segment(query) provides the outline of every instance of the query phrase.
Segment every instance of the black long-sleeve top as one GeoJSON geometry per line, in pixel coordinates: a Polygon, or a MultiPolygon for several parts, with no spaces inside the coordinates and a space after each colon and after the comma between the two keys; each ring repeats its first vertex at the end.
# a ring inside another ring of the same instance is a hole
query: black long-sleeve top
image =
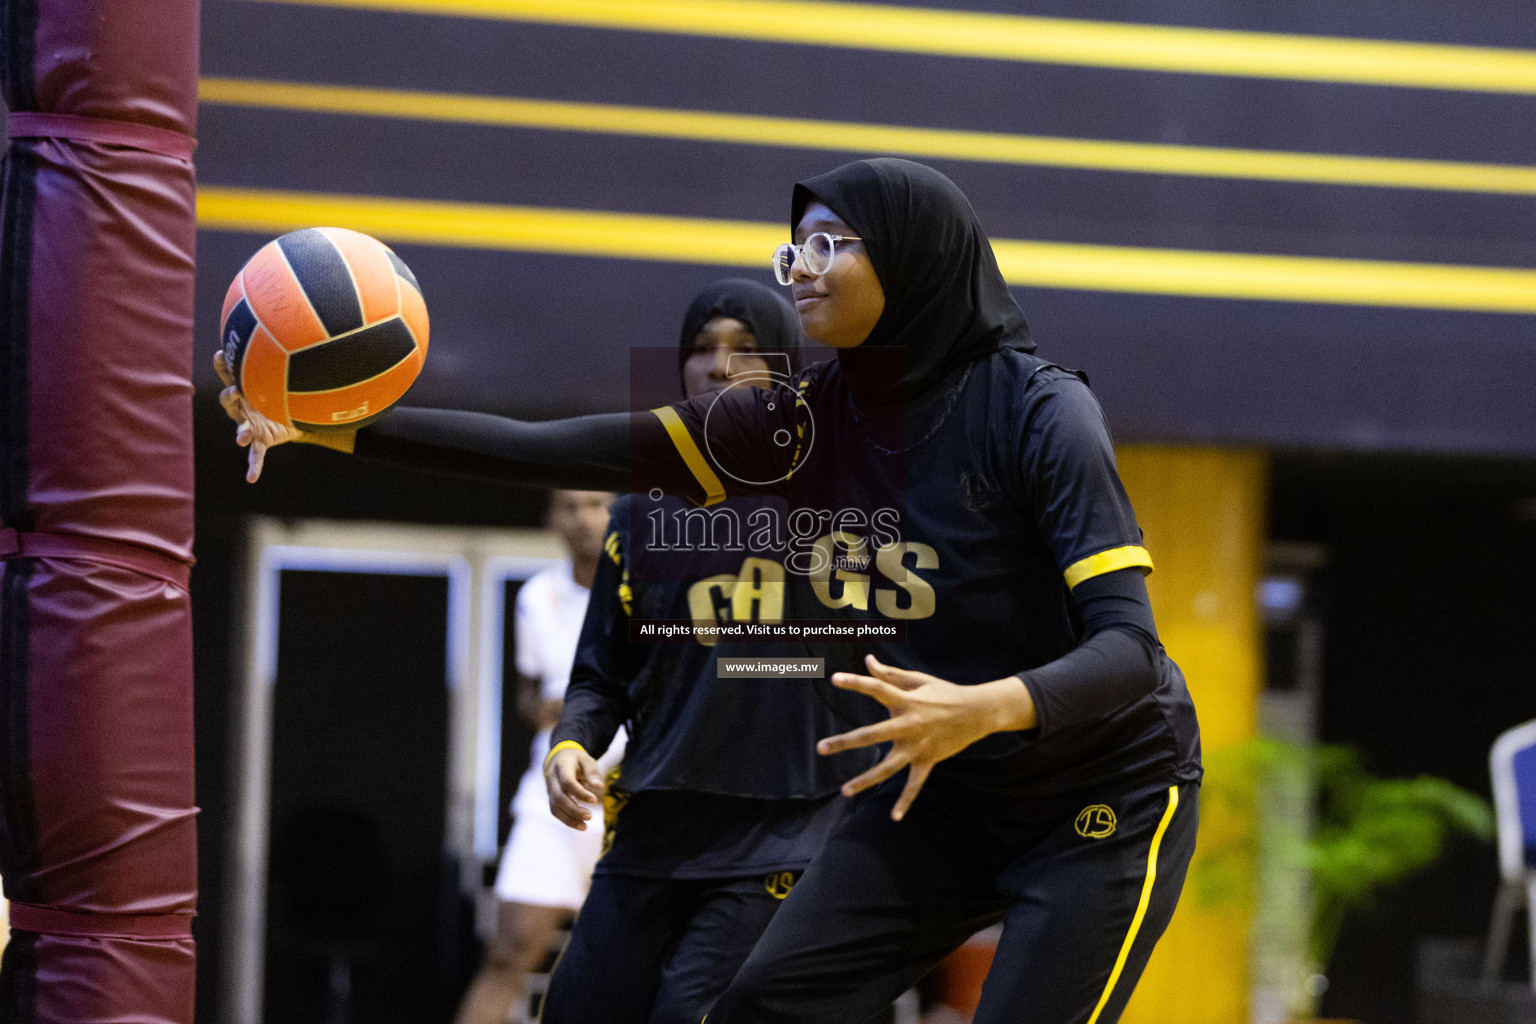
{"type": "Polygon", "coordinates": [[[1199,741],[1192,703],[1177,668],[1158,644],[1140,574],[1152,567],[1118,476],[1103,413],[1079,378],[1028,354],[1007,349],[966,365],[892,424],[858,411],[836,362],[811,366],[786,387],[767,390],[740,386],[655,411],[532,424],[462,413],[400,410],[358,434],[357,453],[365,458],[533,484],[667,491],[709,506],[731,493],[782,497],[788,512],[779,537],[786,580],[781,614],[785,619],[900,620],[906,627],[905,643],[806,641],[798,652],[825,656],[828,670],[860,671],[863,652],[961,684],[1019,675],[1039,710],[1038,729],[987,736],[938,768],[1007,803],[1071,802],[1114,786],[1199,779],[1199,741]]]}
{"type": "MultiPolygon", "coordinates": [[[[875,762],[869,749],[822,757],[813,750],[817,739],[876,720],[866,700],[844,692],[817,687],[802,679],[720,678],[715,657],[762,652],[759,644],[718,643],[708,635],[659,641],[632,639],[633,628],[649,622],[697,620],[703,626],[737,621],[733,604],[740,604],[744,621],[762,620],[761,610],[745,600],[732,602],[736,590],[772,585],[771,551],[743,544],[743,551],[726,544],[689,550],[652,550],[652,531],[666,531],[660,539],[674,547],[694,506],[682,498],[623,495],[614,504],[559,722],[550,743],[575,742],[594,755],[604,752],[621,724],[629,729],[621,785],[630,794],[648,790],[683,790],[764,800],[805,799],[827,796],[875,762]]],[[[724,505],[740,522],[761,511],[778,513],[783,502],[762,498],[741,498],[724,505]]]]}

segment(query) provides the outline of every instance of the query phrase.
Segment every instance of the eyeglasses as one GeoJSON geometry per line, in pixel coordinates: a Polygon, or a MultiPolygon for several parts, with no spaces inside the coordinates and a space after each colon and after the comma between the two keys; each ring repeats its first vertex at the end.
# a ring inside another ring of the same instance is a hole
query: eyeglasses
{"type": "Polygon", "coordinates": [[[810,235],[802,246],[789,243],[781,244],[774,252],[772,261],[776,278],[781,285],[789,286],[792,281],[792,269],[797,259],[802,260],[807,271],[814,276],[819,276],[827,272],[833,261],[836,251],[836,243],[847,241],[863,241],[859,236],[832,235],[826,232],[817,232],[810,235]]]}

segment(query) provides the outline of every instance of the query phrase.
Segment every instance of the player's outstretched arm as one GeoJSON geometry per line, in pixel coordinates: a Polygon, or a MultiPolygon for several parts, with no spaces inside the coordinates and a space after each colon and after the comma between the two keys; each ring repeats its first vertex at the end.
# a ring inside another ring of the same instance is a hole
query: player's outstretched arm
{"type": "Polygon", "coordinates": [[[650,412],[599,414],[536,422],[455,410],[396,407],[375,423],[354,431],[302,432],[277,424],[253,409],[233,383],[228,366],[220,354],[214,364],[226,386],[220,401],[237,426],[237,443],[250,448],[248,481],[259,478],[267,449],[288,442],[313,443],[355,455],[366,460],[404,468],[528,486],[619,491],[659,489],[663,492],[704,501],[709,495],[659,414],[650,412]]]}

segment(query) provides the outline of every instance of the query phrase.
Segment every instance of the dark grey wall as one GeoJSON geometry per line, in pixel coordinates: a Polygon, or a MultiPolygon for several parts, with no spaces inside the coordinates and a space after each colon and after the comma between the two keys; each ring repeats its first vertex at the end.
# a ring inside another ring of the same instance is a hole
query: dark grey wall
{"type": "MultiPolygon", "coordinates": [[[[1271,535],[1323,544],[1331,557],[1318,580],[1318,608],[1326,628],[1319,730],[1323,739],[1361,749],[1372,772],[1391,778],[1438,775],[1489,798],[1488,751],[1499,732],[1536,717],[1536,639],[1529,625],[1536,616],[1536,465],[1488,461],[1284,454],[1275,459],[1271,535]]],[[[1434,868],[1382,891],[1374,902],[1350,917],[1330,967],[1323,1015],[1384,1024],[1411,1024],[1416,1019],[1414,962],[1417,946],[1426,936],[1485,936],[1498,875],[1494,846],[1457,838],[1434,868]]],[[[1519,937],[1509,955],[1509,970],[1525,977],[1519,937]]]]}
{"type": "MultiPolygon", "coordinates": [[[[1266,80],[954,58],[542,25],[211,0],[204,8],[204,74],[1123,140],[1536,165],[1536,97],[1266,80]]],[[[1520,382],[1536,379],[1536,317],[1029,289],[1017,293],[1049,356],[1088,370],[1121,438],[1367,450],[1536,455],[1536,408],[1520,382]]],[[[204,105],[198,163],[202,183],[777,222],[786,216],[790,184],[860,154],[266,110],[204,105]]],[[[1084,243],[1517,267],[1536,265],[1536,203],[1531,197],[1247,181],[933,161],[964,187],[994,236],[1084,243]]],[[[669,343],[691,291],[726,270],[673,262],[665,252],[654,262],[400,246],[425,287],[435,325],[431,360],[410,401],[542,416],[625,407],[627,347],[669,343]]],[[[1173,24],[1536,48],[1536,21],[1517,0],[1458,5],[1412,0],[1383,4],[1040,0],[1024,5],[978,0],[940,6],[1173,24]]],[[[207,388],[222,289],[263,237],[203,232],[200,258],[199,383],[207,388]]]]}

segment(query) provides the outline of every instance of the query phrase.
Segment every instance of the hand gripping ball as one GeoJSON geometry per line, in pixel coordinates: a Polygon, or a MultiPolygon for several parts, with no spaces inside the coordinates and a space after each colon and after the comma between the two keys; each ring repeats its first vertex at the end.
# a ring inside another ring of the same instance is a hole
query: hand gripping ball
{"type": "Polygon", "coordinates": [[[421,370],[428,345],[428,315],[417,281],[404,262],[386,246],[367,235],[341,228],[321,227],[290,232],[265,245],[241,268],[226,294],[221,319],[224,356],[241,391],[255,409],[278,423],[305,431],[352,429],[372,421],[405,394],[421,370]]]}

